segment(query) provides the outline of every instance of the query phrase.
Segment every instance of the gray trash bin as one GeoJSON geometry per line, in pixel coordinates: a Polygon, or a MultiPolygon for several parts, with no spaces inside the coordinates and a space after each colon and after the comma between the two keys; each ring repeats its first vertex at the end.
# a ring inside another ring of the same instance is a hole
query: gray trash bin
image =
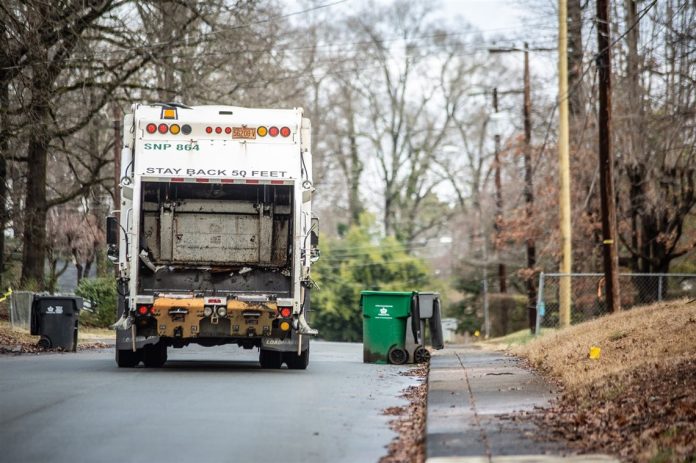
{"type": "Polygon", "coordinates": [[[439,293],[431,292],[418,292],[420,315],[421,319],[427,320],[430,334],[430,344],[434,349],[439,350],[444,348],[443,333],[441,319],[441,308],[439,296],[439,293]]]}
{"type": "Polygon", "coordinates": [[[431,339],[431,344],[434,349],[439,350],[444,348],[444,340],[441,317],[441,306],[439,297],[436,297],[433,302],[433,310],[432,317],[428,320],[431,339]]]}
{"type": "Polygon", "coordinates": [[[31,335],[40,335],[39,346],[45,348],[60,348],[66,351],[76,352],[78,329],[79,313],[83,304],[83,298],[72,296],[35,295],[32,303],[31,320],[31,335]]]}

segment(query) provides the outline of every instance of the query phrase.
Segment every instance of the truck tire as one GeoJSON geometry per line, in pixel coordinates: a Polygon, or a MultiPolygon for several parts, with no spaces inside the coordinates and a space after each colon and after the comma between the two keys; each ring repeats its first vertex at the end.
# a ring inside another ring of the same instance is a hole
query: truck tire
{"type": "Polygon", "coordinates": [[[146,345],[143,350],[143,362],[146,367],[153,368],[160,368],[166,363],[167,359],[167,346],[161,343],[146,345]]]}
{"type": "Polygon", "coordinates": [[[309,363],[309,348],[299,355],[295,352],[288,352],[284,353],[286,363],[289,369],[299,370],[303,370],[307,368],[309,363]]]}
{"type": "Polygon", "coordinates": [[[142,354],[139,350],[135,352],[129,349],[121,350],[116,348],[115,353],[115,359],[117,364],[119,368],[132,368],[138,365],[141,360],[142,354]]]}
{"type": "Polygon", "coordinates": [[[283,361],[283,353],[269,350],[261,349],[260,351],[259,360],[261,367],[265,369],[277,369],[281,368],[283,361]]]}

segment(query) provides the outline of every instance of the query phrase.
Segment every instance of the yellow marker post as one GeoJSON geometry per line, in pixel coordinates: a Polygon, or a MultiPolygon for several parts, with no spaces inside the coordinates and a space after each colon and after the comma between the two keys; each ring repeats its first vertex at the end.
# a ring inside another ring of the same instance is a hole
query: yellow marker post
{"type": "Polygon", "coordinates": [[[589,354],[589,358],[593,360],[598,360],[600,357],[601,351],[600,347],[595,346],[591,346],[590,349],[589,354]]]}

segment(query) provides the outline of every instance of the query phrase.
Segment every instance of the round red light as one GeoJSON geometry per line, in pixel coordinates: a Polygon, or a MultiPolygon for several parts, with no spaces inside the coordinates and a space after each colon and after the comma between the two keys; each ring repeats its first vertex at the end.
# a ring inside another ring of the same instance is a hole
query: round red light
{"type": "Polygon", "coordinates": [[[206,127],[206,133],[210,134],[210,132],[211,134],[213,130],[212,127],[206,127]]]}
{"type": "Polygon", "coordinates": [[[279,129],[276,127],[274,126],[269,128],[269,135],[272,137],[276,137],[279,133],[279,129]]]}
{"type": "Polygon", "coordinates": [[[280,309],[280,315],[284,318],[288,318],[290,317],[292,313],[292,309],[289,307],[284,307],[280,309]]]}
{"type": "Polygon", "coordinates": [[[168,125],[163,123],[158,126],[158,131],[162,134],[166,134],[168,131],[168,125]]]}
{"type": "Polygon", "coordinates": [[[280,130],[280,132],[281,136],[286,137],[288,137],[289,136],[291,132],[289,128],[287,127],[282,127],[280,130]]]}
{"type": "Polygon", "coordinates": [[[216,133],[219,134],[222,132],[222,131],[221,127],[216,127],[215,130],[216,133]]]}
{"type": "Polygon", "coordinates": [[[148,312],[148,307],[143,305],[143,306],[138,307],[138,313],[141,315],[146,315],[148,312]]]}
{"type": "Polygon", "coordinates": [[[146,131],[150,134],[152,134],[156,132],[157,130],[157,125],[153,123],[151,123],[146,126],[146,131]]]}
{"type": "Polygon", "coordinates": [[[150,314],[155,315],[155,312],[156,310],[154,306],[151,306],[149,310],[150,314]]]}
{"type": "Polygon", "coordinates": [[[230,127],[226,127],[225,129],[225,133],[228,134],[229,134],[233,131],[232,130],[230,127]]]}

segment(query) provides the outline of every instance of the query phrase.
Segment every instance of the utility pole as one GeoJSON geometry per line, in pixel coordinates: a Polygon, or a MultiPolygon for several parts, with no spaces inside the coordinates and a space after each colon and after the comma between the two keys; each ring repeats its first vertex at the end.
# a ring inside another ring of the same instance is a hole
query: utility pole
{"type": "MultiPolygon", "coordinates": [[[[525,182],[524,194],[526,207],[525,210],[529,228],[533,217],[534,198],[533,181],[533,174],[531,154],[531,134],[532,130],[531,119],[531,96],[530,81],[529,58],[529,45],[525,41],[524,46],[524,100],[523,108],[524,124],[524,160],[525,182]]],[[[536,264],[536,254],[535,241],[532,234],[528,233],[526,243],[527,265],[529,274],[526,283],[528,299],[528,319],[530,331],[534,333],[536,326],[536,309],[537,291],[535,283],[534,272],[536,264]]]]}
{"type": "MultiPolygon", "coordinates": [[[[506,267],[499,255],[500,245],[500,238],[503,208],[501,177],[500,146],[500,132],[499,127],[496,127],[496,131],[494,135],[494,141],[495,145],[494,152],[495,176],[495,185],[496,193],[495,197],[496,207],[496,215],[494,227],[496,234],[496,242],[495,247],[498,258],[498,271],[499,287],[500,293],[506,293],[507,289],[506,278],[506,267]]],[[[494,113],[497,115],[499,111],[498,104],[498,89],[494,87],[492,92],[494,113]]]]}
{"type": "Polygon", "coordinates": [[[571,291],[572,249],[571,236],[570,178],[569,155],[568,73],[567,48],[567,0],[559,0],[559,40],[558,45],[559,67],[559,130],[558,141],[560,189],[559,193],[561,250],[562,255],[560,269],[561,276],[559,284],[559,315],[561,327],[568,327],[570,323],[571,291]]]}
{"type": "MultiPolygon", "coordinates": [[[[525,212],[527,222],[531,224],[533,217],[533,206],[534,200],[531,140],[532,127],[531,122],[531,91],[530,80],[529,51],[550,51],[554,49],[544,48],[537,48],[531,49],[526,41],[522,49],[514,47],[510,48],[489,48],[490,53],[524,52],[523,94],[524,98],[523,105],[524,135],[524,172],[525,182],[524,186],[525,212]]],[[[529,327],[533,333],[536,328],[536,309],[537,291],[535,279],[533,275],[536,264],[536,250],[534,237],[529,233],[526,242],[527,268],[529,272],[529,276],[525,282],[527,290],[528,300],[527,306],[529,327]]],[[[497,91],[493,101],[497,104],[497,91]]],[[[496,163],[498,163],[497,150],[496,148],[496,163]]],[[[496,177],[496,188],[498,179],[496,177]]]]}
{"type": "Polygon", "coordinates": [[[618,256],[616,238],[616,216],[613,177],[613,155],[611,147],[611,53],[609,19],[609,7],[608,0],[597,0],[597,17],[598,51],[597,61],[599,78],[599,113],[598,117],[599,131],[599,142],[600,182],[603,246],[603,260],[604,266],[606,298],[608,310],[613,313],[620,311],[620,293],[618,277],[618,256]]]}

